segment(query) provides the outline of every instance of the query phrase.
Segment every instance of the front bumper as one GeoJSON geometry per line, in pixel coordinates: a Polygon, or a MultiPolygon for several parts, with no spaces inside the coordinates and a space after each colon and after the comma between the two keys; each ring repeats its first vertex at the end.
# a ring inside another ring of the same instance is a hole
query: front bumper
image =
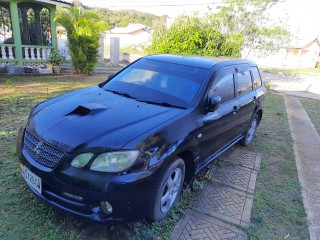
{"type": "Polygon", "coordinates": [[[59,210],[61,210],[76,216],[95,221],[115,224],[124,222],[130,219],[130,215],[123,217],[114,217],[106,215],[99,207],[93,207],[90,212],[86,203],[82,203],[76,202],[66,198],[64,198],[54,193],[47,190],[44,190],[42,194],[40,194],[27,184],[29,188],[33,193],[37,197],[43,202],[52,206],[59,210]]]}
{"type": "MultiPolygon", "coordinates": [[[[146,208],[151,191],[155,181],[155,170],[149,171],[149,170],[122,175],[101,173],[83,169],[78,169],[71,167],[68,163],[71,159],[62,159],[60,163],[55,167],[51,169],[45,167],[32,159],[22,147],[22,141],[18,142],[18,146],[17,151],[21,169],[23,164],[33,173],[41,178],[42,186],[42,190],[41,194],[39,193],[28,184],[31,191],[41,200],[56,208],[71,214],[77,216],[95,221],[113,224],[124,222],[134,218],[143,216],[146,208]],[[112,214],[107,214],[103,212],[100,206],[100,201],[106,201],[110,203],[113,209],[112,214]]],[[[19,136],[21,140],[24,136],[19,136]]]]}

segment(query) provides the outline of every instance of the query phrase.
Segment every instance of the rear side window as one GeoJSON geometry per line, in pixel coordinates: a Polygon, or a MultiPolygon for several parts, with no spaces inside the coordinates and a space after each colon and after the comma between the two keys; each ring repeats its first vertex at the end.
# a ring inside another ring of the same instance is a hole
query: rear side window
{"type": "Polygon", "coordinates": [[[218,79],[215,80],[215,84],[213,86],[210,90],[209,97],[216,96],[220,96],[221,98],[221,103],[227,102],[228,101],[234,98],[234,78],[232,73],[224,75],[223,74],[220,78],[218,75],[218,79]]]}
{"type": "Polygon", "coordinates": [[[262,84],[260,75],[258,69],[255,67],[253,67],[249,70],[251,70],[253,81],[253,88],[255,89],[261,86],[262,84]]]}
{"type": "Polygon", "coordinates": [[[238,90],[238,95],[241,95],[252,90],[252,83],[251,76],[249,71],[240,71],[242,72],[237,72],[237,76],[238,90]]]}

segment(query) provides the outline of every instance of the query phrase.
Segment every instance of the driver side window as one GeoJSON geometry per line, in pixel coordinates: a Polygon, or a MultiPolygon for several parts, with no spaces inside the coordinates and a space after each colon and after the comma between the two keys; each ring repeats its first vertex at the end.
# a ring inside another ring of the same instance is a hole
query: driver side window
{"type": "Polygon", "coordinates": [[[233,73],[230,72],[230,73],[219,74],[216,76],[212,86],[209,92],[209,98],[213,97],[214,96],[220,96],[221,98],[221,103],[227,102],[235,97],[235,90],[234,77],[233,73]]]}

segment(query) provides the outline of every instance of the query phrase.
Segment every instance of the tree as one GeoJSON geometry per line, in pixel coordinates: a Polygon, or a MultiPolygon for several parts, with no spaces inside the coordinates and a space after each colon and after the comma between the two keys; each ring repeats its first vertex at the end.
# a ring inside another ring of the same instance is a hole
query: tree
{"type": "Polygon", "coordinates": [[[181,16],[175,20],[174,24],[167,30],[165,25],[159,26],[153,33],[151,46],[147,50],[148,53],[169,53],[200,54],[214,56],[225,56],[238,57],[242,54],[246,57],[253,51],[257,50],[261,53],[271,52],[277,50],[281,47],[286,46],[290,39],[290,34],[281,23],[275,24],[271,22],[267,11],[280,0],[226,0],[220,8],[219,12],[213,14],[210,10],[205,17],[193,16],[181,16]]]}
{"type": "Polygon", "coordinates": [[[108,30],[108,25],[100,20],[97,14],[90,12],[77,7],[73,8],[63,8],[57,15],[55,19],[57,23],[65,27],[67,32],[69,53],[70,53],[75,70],[78,73],[83,73],[88,74],[92,73],[98,62],[99,39],[103,31],[108,30]]]}
{"type": "Polygon", "coordinates": [[[270,20],[269,11],[279,0],[226,0],[224,5],[221,7],[219,12],[215,14],[211,13],[208,13],[207,17],[211,24],[223,34],[225,35],[236,34],[242,37],[243,42],[240,48],[243,52],[246,58],[252,51],[257,50],[260,52],[270,52],[275,51],[284,46],[290,41],[290,34],[282,23],[274,23],[270,20]]]}
{"type": "Polygon", "coordinates": [[[108,24],[111,28],[118,27],[125,27],[130,23],[139,23],[152,28],[154,24],[154,22],[161,18],[161,17],[148,13],[141,12],[134,10],[110,10],[106,8],[93,8],[92,11],[99,15],[101,19],[108,23],[108,24]]]}
{"type": "Polygon", "coordinates": [[[165,24],[160,25],[154,32],[152,36],[152,44],[147,50],[148,54],[159,53],[168,53],[191,54],[215,56],[227,56],[238,57],[240,53],[240,48],[241,44],[234,40],[234,35],[224,35],[219,31],[213,28],[207,19],[202,18],[197,15],[189,16],[182,15],[176,19],[171,27],[167,31],[165,24]]]}

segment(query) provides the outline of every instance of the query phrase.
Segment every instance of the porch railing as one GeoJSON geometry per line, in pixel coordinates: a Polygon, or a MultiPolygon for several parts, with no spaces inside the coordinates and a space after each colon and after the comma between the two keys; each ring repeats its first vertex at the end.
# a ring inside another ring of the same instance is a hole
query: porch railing
{"type": "Polygon", "coordinates": [[[15,51],[15,45],[13,44],[0,44],[0,66],[9,65],[15,65],[17,61],[15,58],[14,49],[15,51]]]}
{"type": "Polygon", "coordinates": [[[23,57],[24,62],[44,61],[47,61],[48,57],[49,58],[51,51],[54,48],[51,46],[40,46],[26,45],[22,45],[23,57]]]}
{"type": "Polygon", "coordinates": [[[19,62],[22,62],[24,66],[33,65],[43,64],[47,63],[51,52],[54,47],[50,46],[44,46],[26,45],[22,45],[20,49],[22,49],[22,59],[17,59],[16,55],[15,54],[16,46],[13,44],[0,44],[0,66],[11,65],[15,65],[19,62]]]}

